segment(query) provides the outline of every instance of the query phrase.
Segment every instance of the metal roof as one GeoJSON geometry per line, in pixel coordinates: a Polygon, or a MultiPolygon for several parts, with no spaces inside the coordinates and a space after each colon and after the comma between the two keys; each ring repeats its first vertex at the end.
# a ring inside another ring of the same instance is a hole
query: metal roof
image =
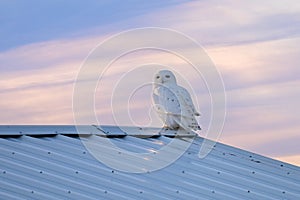
{"type": "MultiPolygon", "coordinates": [[[[198,158],[199,145],[201,145],[203,138],[197,137],[187,151],[175,162],[163,169],[147,173],[126,173],[108,167],[94,158],[87,150],[78,136],[74,126],[0,126],[0,199],[300,199],[300,168],[295,166],[235,148],[219,143],[217,143],[209,155],[203,159],[198,158]]],[[[87,126],[86,137],[96,137],[101,138],[106,135],[117,145],[121,148],[133,151],[148,152],[161,147],[172,140],[179,140],[180,138],[172,138],[174,132],[166,130],[149,138],[140,137],[139,128],[126,129],[133,131],[124,133],[116,127],[105,126],[100,128],[96,126],[87,126]]],[[[155,129],[147,129],[146,133],[151,136],[155,129]]]]}

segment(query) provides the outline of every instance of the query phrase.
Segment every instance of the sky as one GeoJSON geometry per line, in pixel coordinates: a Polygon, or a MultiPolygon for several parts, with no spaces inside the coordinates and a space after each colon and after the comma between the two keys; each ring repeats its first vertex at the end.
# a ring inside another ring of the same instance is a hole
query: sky
{"type": "MultiPolygon", "coordinates": [[[[295,0],[236,1],[230,0],[206,0],[139,1],[135,0],[125,1],[108,0],[96,1],[92,0],[84,1],[41,1],[33,0],[23,1],[5,0],[0,2],[0,78],[0,124],[74,124],[72,102],[74,83],[84,61],[95,47],[113,35],[130,29],[146,27],[158,27],[171,29],[182,33],[192,38],[200,44],[211,59],[223,79],[227,99],[225,127],[218,141],[240,148],[300,166],[300,119],[299,115],[300,89],[300,4],[295,0]]],[[[96,103],[95,108],[101,124],[114,124],[112,112],[123,112],[118,116],[125,116],[127,112],[118,110],[124,108],[120,95],[128,92],[120,87],[116,87],[117,102],[113,102],[114,110],[110,106],[110,95],[117,81],[134,80],[123,75],[135,66],[153,62],[175,66],[179,75],[183,74],[189,81],[193,90],[193,98],[199,103],[197,107],[202,115],[199,121],[205,131],[208,126],[211,113],[210,100],[204,82],[195,78],[192,73],[184,72],[184,62],[176,56],[151,50],[134,53],[116,61],[113,68],[99,84],[95,92],[96,103]]],[[[145,116],[145,106],[149,111],[150,98],[137,91],[132,100],[130,115],[140,125],[147,124],[153,113],[145,116]]],[[[152,80],[152,74],[149,70],[149,78],[138,77],[135,81],[152,80]]],[[[152,90],[148,84],[143,92],[152,90]]],[[[183,85],[187,82],[179,81],[183,85]]],[[[127,88],[134,88],[131,84],[127,88]]]]}

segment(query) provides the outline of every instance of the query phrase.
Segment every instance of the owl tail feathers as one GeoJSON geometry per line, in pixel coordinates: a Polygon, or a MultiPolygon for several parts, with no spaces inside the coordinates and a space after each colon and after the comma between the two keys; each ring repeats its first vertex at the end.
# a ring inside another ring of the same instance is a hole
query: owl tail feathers
{"type": "Polygon", "coordinates": [[[193,130],[196,131],[202,130],[200,126],[199,127],[198,123],[195,123],[188,126],[193,130]]]}
{"type": "Polygon", "coordinates": [[[174,119],[178,125],[182,128],[187,132],[190,134],[200,135],[199,130],[200,132],[201,128],[198,124],[197,121],[194,121],[190,119],[192,118],[184,117],[175,117],[174,119]]]}

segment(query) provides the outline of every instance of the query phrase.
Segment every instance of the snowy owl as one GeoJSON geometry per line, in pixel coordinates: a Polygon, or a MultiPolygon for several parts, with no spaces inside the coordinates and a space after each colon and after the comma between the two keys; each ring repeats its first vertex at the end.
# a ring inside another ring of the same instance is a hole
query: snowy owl
{"type": "Polygon", "coordinates": [[[161,70],[155,75],[154,80],[153,94],[152,95],[156,110],[160,118],[163,122],[165,128],[175,129],[182,128],[186,130],[192,130],[196,131],[201,129],[195,117],[200,115],[195,109],[192,99],[188,91],[184,88],[178,85],[175,76],[171,71],[167,70],[161,70]]]}

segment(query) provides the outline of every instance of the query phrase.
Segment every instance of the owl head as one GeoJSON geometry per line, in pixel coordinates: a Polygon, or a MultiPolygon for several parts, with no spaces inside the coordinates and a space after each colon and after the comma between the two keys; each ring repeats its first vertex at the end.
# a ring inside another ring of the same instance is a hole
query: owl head
{"type": "Polygon", "coordinates": [[[175,76],[171,71],[167,70],[163,70],[159,71],[155,76],[154,79],[154,83],[159,85],[160,84],[165,84],[163,85],[168,84],[166,85],[171,84],[175,84],[176,86],[177,82],[175,76]]]}

